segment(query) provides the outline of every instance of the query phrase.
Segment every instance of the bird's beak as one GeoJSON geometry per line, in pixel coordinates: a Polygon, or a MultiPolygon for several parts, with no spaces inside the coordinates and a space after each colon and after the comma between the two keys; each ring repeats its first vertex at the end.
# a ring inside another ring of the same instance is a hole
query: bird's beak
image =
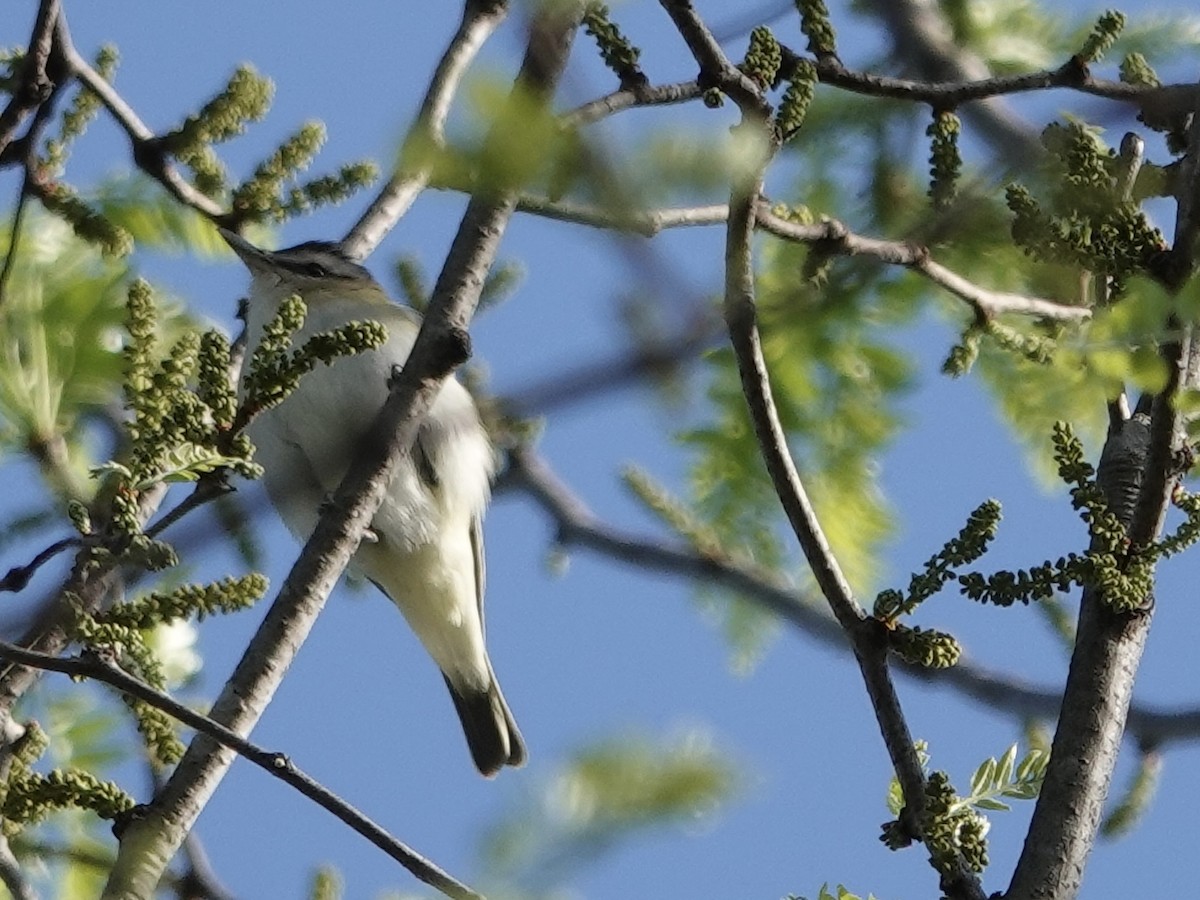
{"type": "Polygon", "coordinates": [[[271,270],[270,260],[271,254],[253,245],[236,233],[219,226],[219,232],[225,241],[248,268],[254,273],[271,270]]]}

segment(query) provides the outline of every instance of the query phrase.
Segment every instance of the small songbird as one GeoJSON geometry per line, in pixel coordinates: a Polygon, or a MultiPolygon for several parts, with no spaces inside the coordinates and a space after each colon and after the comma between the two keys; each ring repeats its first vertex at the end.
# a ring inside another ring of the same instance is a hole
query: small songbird
{"type": "MultiPolygon", "coordinates": [[[[414,447],[394,476],[368,535],[352,559],[351,567],[374,583],[397,605],[444,675],[476,766],[484,776],[493,776],[505,765],[520,766],[527,750],[496,680],[485,646],[483,605],[484,567],[481,523],[496,459],[470,393],[452,377],[446,380],[422,424],[414,447]]],[[[310,242],[275,252],[261,250],[230,231],[221,234],[252,273],[247,312],[247,358],[262,339],[264,328],[287,298],[298,294],[307,306],[307,319],[294,341],[355,321],[377,320],[388,329],[385,345],[310,371],[282,404],[259,415],[249,427],[270,499],[288,528],[303,541],[313,532],[322,506],[331,497],[354,459],[358,447],[387,398],[389,377],[407,360],[422,320],[414,310],[394,304],[370,274],[330,243],[310,242]]]]}

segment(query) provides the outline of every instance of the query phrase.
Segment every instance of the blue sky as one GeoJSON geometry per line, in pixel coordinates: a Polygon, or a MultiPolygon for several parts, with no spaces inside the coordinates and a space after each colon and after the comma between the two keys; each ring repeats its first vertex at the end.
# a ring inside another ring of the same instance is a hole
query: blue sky
{"type": "MultiPolygon", "coordinates": [[[[692,600],[693,587],[575,551],[563,575],[548,570],[551,526],[525,499],[505,495],[487,519],[489,644],[497,671],[530,748],[531,764],[487,783],[474,772],[442,681],[394,608],[372,590],[337,591],[253,738],[278,751],[468,883],[477,871],[478,840],[497,815],[543,782],[564,754],[594,739],[621,732],[663,738],[701,732],[745,767],[744,792],[727,808],[694,824],[641,836],[581,870],[571,886],[582,897],[779,897],[791,892],[812,895],[826,881],[885,898],[933,896],[937,882],[920,849],[894,854],[876,841],[889,773],[887,758],[852,658],[785,632],[748,676],[731,673],[728,646],[692,600]]],[[[222,84],[235,65],[248,60],[278,84],[268,121],[221,151],[240,176],[303,119],[322,118],[330,132],[320,171],[365,156],[389,160],[456,21],[456,5],[413,3],[168,4],[115,2],[65,4],[74,40],[84,54],[111,40],[123,53],[117,86],[152,129],[167,129],[222,84]]],[[[1003,500],[1006,517],[991,565],[1020,564],[1081,545],[1083,529],[1062,496],[1038,485],[979,385],[937,374],[954,332],[926,318],[902,337],[921,365],[918,389],[906,400],[907,429],[880,465],[902,527],[887,553],[890,580],[903,580],[985,496],[1003,500]]],[[[615,302],[643,276],[615,240],[580,228],[518,217],[505,237],[501,257],[521,260],[528,274],[515,298],[476,321],[475,352],[501,396],[621,350],[625,338],[615,302]]],[[[300,897],[314,864],[329,863],[342,870],[350,899],[419,888],[407,873],[311,803],[251,765],[238,762],[199,821],[199,831],[217,872],[241,898],[300,897]]],[[[552,413],[539,449],[603,519],[650,532],[654,526],[618,483],[619,466],[635,461],[670,485],[682,486],[685,461],[663,426],[680,415],[640,387],[596,397],[552,413]]],[[[1083,897],[1138,896],[1151,884],[1167,896],[1195,883],[1186,847],[1200,793],[1200,748],[1170,749],[1160,796],[1137,832],[1094,853],[1083,897]]],[[[947,595],[928,604],[922,622],[954,631],[974,658],[1039,684],[1060,683],[1067,660],[1034,611],[982,609],[947,595]]],[[[1191,591],[1197,563],[1186,557],[1166,566],[1137,698],[1162,705],[1194,703],[1200,668],[1192,649],[1199,619],[1191,591]]],[[[912,731],[932,744],[935,764],[963,784],[983,757],[1000,753],[1020,734],[1014,724],[938,688],[900,682],[912,731]]],[[[230,328],[247,277],[235,260],[138,256],[138,264],[209,318],[230,328]]],[[[427,193],[369,262],[382,279],[400,252],[416,253],[435,274],[464,204],[460,196],[427,193]]],[[[617,18],[643,46],[653,81],[681,80],[695,73],[656,3],[617,5],[617,18]]],[[[718,286],[722,234],[712,229],[665,236],[653,245],[679,283],[698,296],[718,286]]],[[[257,623],[253,612],[203,623],[204,689],[214,695],[257,623]]],[[[126,165],[124,139],[102,118],[75,153],[69,174],[81,185],[126,165]]],[[[1023,836],[1028,809],[993,816],[988,890],[1004,889],[1023,836]]],[[[341,236],[366,201],[358,200],[285,226],[279,244],[341,236]]],[[[611,89],[589,46],[581,41],[564,85],[567,105],[611,89]]],[[[271,514],[261,516],[269,577],[280,585],[298,549],[271,514]]],[[[511,74],[522,42],[516,17],[484,52],[479,71],[511,74]]],[[[835,10],[844,58],[851,65],[871,58],[879,39],[835,10]]],[[[24,41],[30,10],[5,17],[0,43],[24,41]]],[[[195,560],[198,573],[222,573],[237,564],[217,549],[195,560]]],[[[639,112],[609,134],[609,147],[651,119],[639,112]]],[[[715,128],[698,108],[674,117],[693,128],[715,128]]]]}

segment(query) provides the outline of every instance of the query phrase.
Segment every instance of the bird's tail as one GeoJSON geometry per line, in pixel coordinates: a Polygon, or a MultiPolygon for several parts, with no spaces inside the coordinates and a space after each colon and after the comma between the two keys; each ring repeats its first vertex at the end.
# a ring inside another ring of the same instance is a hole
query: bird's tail
{"type": "Polygon", "coordinates": [[[457,687],[447,676],[446,680],[472,756],[477,769],[486,777],[494,777],[504,765],[521,766],[526,760],[526,748],[515,721],[494,677],[490,681],[486,689],[457,687]]]}

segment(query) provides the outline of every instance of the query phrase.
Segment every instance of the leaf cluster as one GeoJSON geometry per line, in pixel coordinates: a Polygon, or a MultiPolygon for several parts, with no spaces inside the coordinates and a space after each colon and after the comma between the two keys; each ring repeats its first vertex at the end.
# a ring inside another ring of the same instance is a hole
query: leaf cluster
{"type": "Polygon", "coordinates": [[[303,326],[307,313],[304,301],[296,294],[281,303],[278,313],[266,325],[261,339],[247,365],[244,381],[244,397],[237,421],[243,425],[257,415],[278,405],[298,386],[301,378],[320,364],[330,365],[337,359],[380,347],[387,341],[387,327],[376,321],[351,322],[330,331],[310,335],[300,347],[293,347],[294,336],[303,326]]]}
{"type": "Polygon", "coordinates": [[[1007,203],[1014,216],[1011,236],[1031,256],[1042,261],[1069,262],[1111,280],[1110,296],[1115,298],[1123,292],[1129,279],[1138,273],[1151,272],[1168,245],[1160,231],[1151,225],[1135,201],[1123,196],[1122,161],[1114,150],[1104,145],[1093,130],[1078,122],[1048,125],[1041,137],[1048,154],[1050,192],[1045,204],[1036,200],[1027,188],[1013,183],[1006,190],[1007,203]]]}
{"type": "MultiPolygon", "coordinates": [[[[265,593],[268,584],[262,575],[253,574],[205,585],[184,585],[165,593],[151,593],[137,599],[120,603],[104,611],[88,613],[77,605],[70,629],[73,639],[89,649],[111,658],[112,662],[161,692],[168,689],[163,662],[152,648],[149,639],[154,628],[215,614],[235,612],[249,607],[265,593]]],[[[177,735],[174,722],[163,712],[139,699],[122,694],[122,699],[132,712],[148,749],[159,763],[169,765],[179,760],[184,749],[177,735]]]]}
{"type": "MultiPolygon", "coordinates": [[[[982,872],[988,864],[987,834],[991,824],[981,811],[1008,811],[1011,807],[1000,798],[1024,800],[1037,798],[1049,760],[1049,754],[1044,748],[1034,747],[1018,762],[1015,742],[999,759],[989,757],[973,772],[968,795],[957,795],[946,772],[934,771],[928,775],[925,787],[925,813],[921,824],[922,836],[934,867],[944,875],[953,875],[961,861],[975,872],[982,872]]],[[[884,824],[881,840],[893,850],[908,845],[899,822],[895,820],[884,824]]],[[[904,806],[904,797],[898,779],[892,778],[886,803],[893,815],[899,815],[904,806]]],[[[922,766],[927,766],[929,758],[923,743],[918,741],[917,748],[922,766]]]]}
{"type": "Polygon", "coordinates": [[[234,427],[233,414],[236,404],[229,378],[232,351],[226,338],[214,330],[202,336],[193,331],[185,331],[160,360],[157,306],[149,284],[139,279],[128,290],[126,327],[130,338],[124,352],[126,373],[123,388],[130,419],[122,425],[126,445],[123,459],[98,466],[92,472],[107,475],[103,493],[109,501],[101,542],[94,548],[94,562],[99,562],[107,552],[120,556],[136,553],[154,569],[175,564],[174,553],[166,545],[148,539],[142,532],[141,498],[157,485],[193,481],[229,470],[253,478],[261,471],[251,460],[252,446],[234,427]]]}
{"type": "Polygon", "coordinates": [[[648,81],[638,64],[641,51],[628,40],[611,20],[607,4],[593,0],[586,4],[582,21],[583,27],[596,43],[605,64],[618,78],[622,89],[630,89],[645,85],[648,81]]]}
{"type": "MultiPolygon", "coordinates": [[[[1148,603],[1153,585],[1154,564],[1160,559],[1175,555],[1200,540],[1200,500],[1180,487],[1172,498],[1186,518],[1173,532],[1145,547],[1131,547],[1125,523],[1131,518],[1133,506],[1122,494],[1122,477],[1130,479],[1135,502],[1145,453],[1113,462],[1116,455],[1111,448],[1120,445],[1119,439],[1110,439],[1099,473],[1085,460],[1083,446],[1067,423],[1059,423],[1053,432],[1054,454],[1061,479],[1070,486],[1071,502],[1087,526],[1091,542],[1086,554],[1075,553],[1025,569],[997,572],[987,576],[974,572],[958,576],[962,592],[971,599],[1004,606],[1046,599],[1073,586],[1091,586],[1097,589],[1104,602],[1116,611],[1128,612],[1142,608],[1148,603]]],[[[1148,443],[1148,427],[1135,416],[1124,428],[1145,430],[1148,443]]]]}
{"type": "Polygon", "coordinates": [[[55,769],[44,775],[34,772],[32,767],[44,753],[49,743],[48,736],[35,721],[26,725],[25,732],[13,745],[7,778],[0,786],[0,816],[3,820],[4,837],[13,837],[28,825],[36,824],[53,812],[68,807],[91,810],[102,818],[115,820],[133,808],[134,801],[113,782],[102,780],[79,768],[55,769]]]}

